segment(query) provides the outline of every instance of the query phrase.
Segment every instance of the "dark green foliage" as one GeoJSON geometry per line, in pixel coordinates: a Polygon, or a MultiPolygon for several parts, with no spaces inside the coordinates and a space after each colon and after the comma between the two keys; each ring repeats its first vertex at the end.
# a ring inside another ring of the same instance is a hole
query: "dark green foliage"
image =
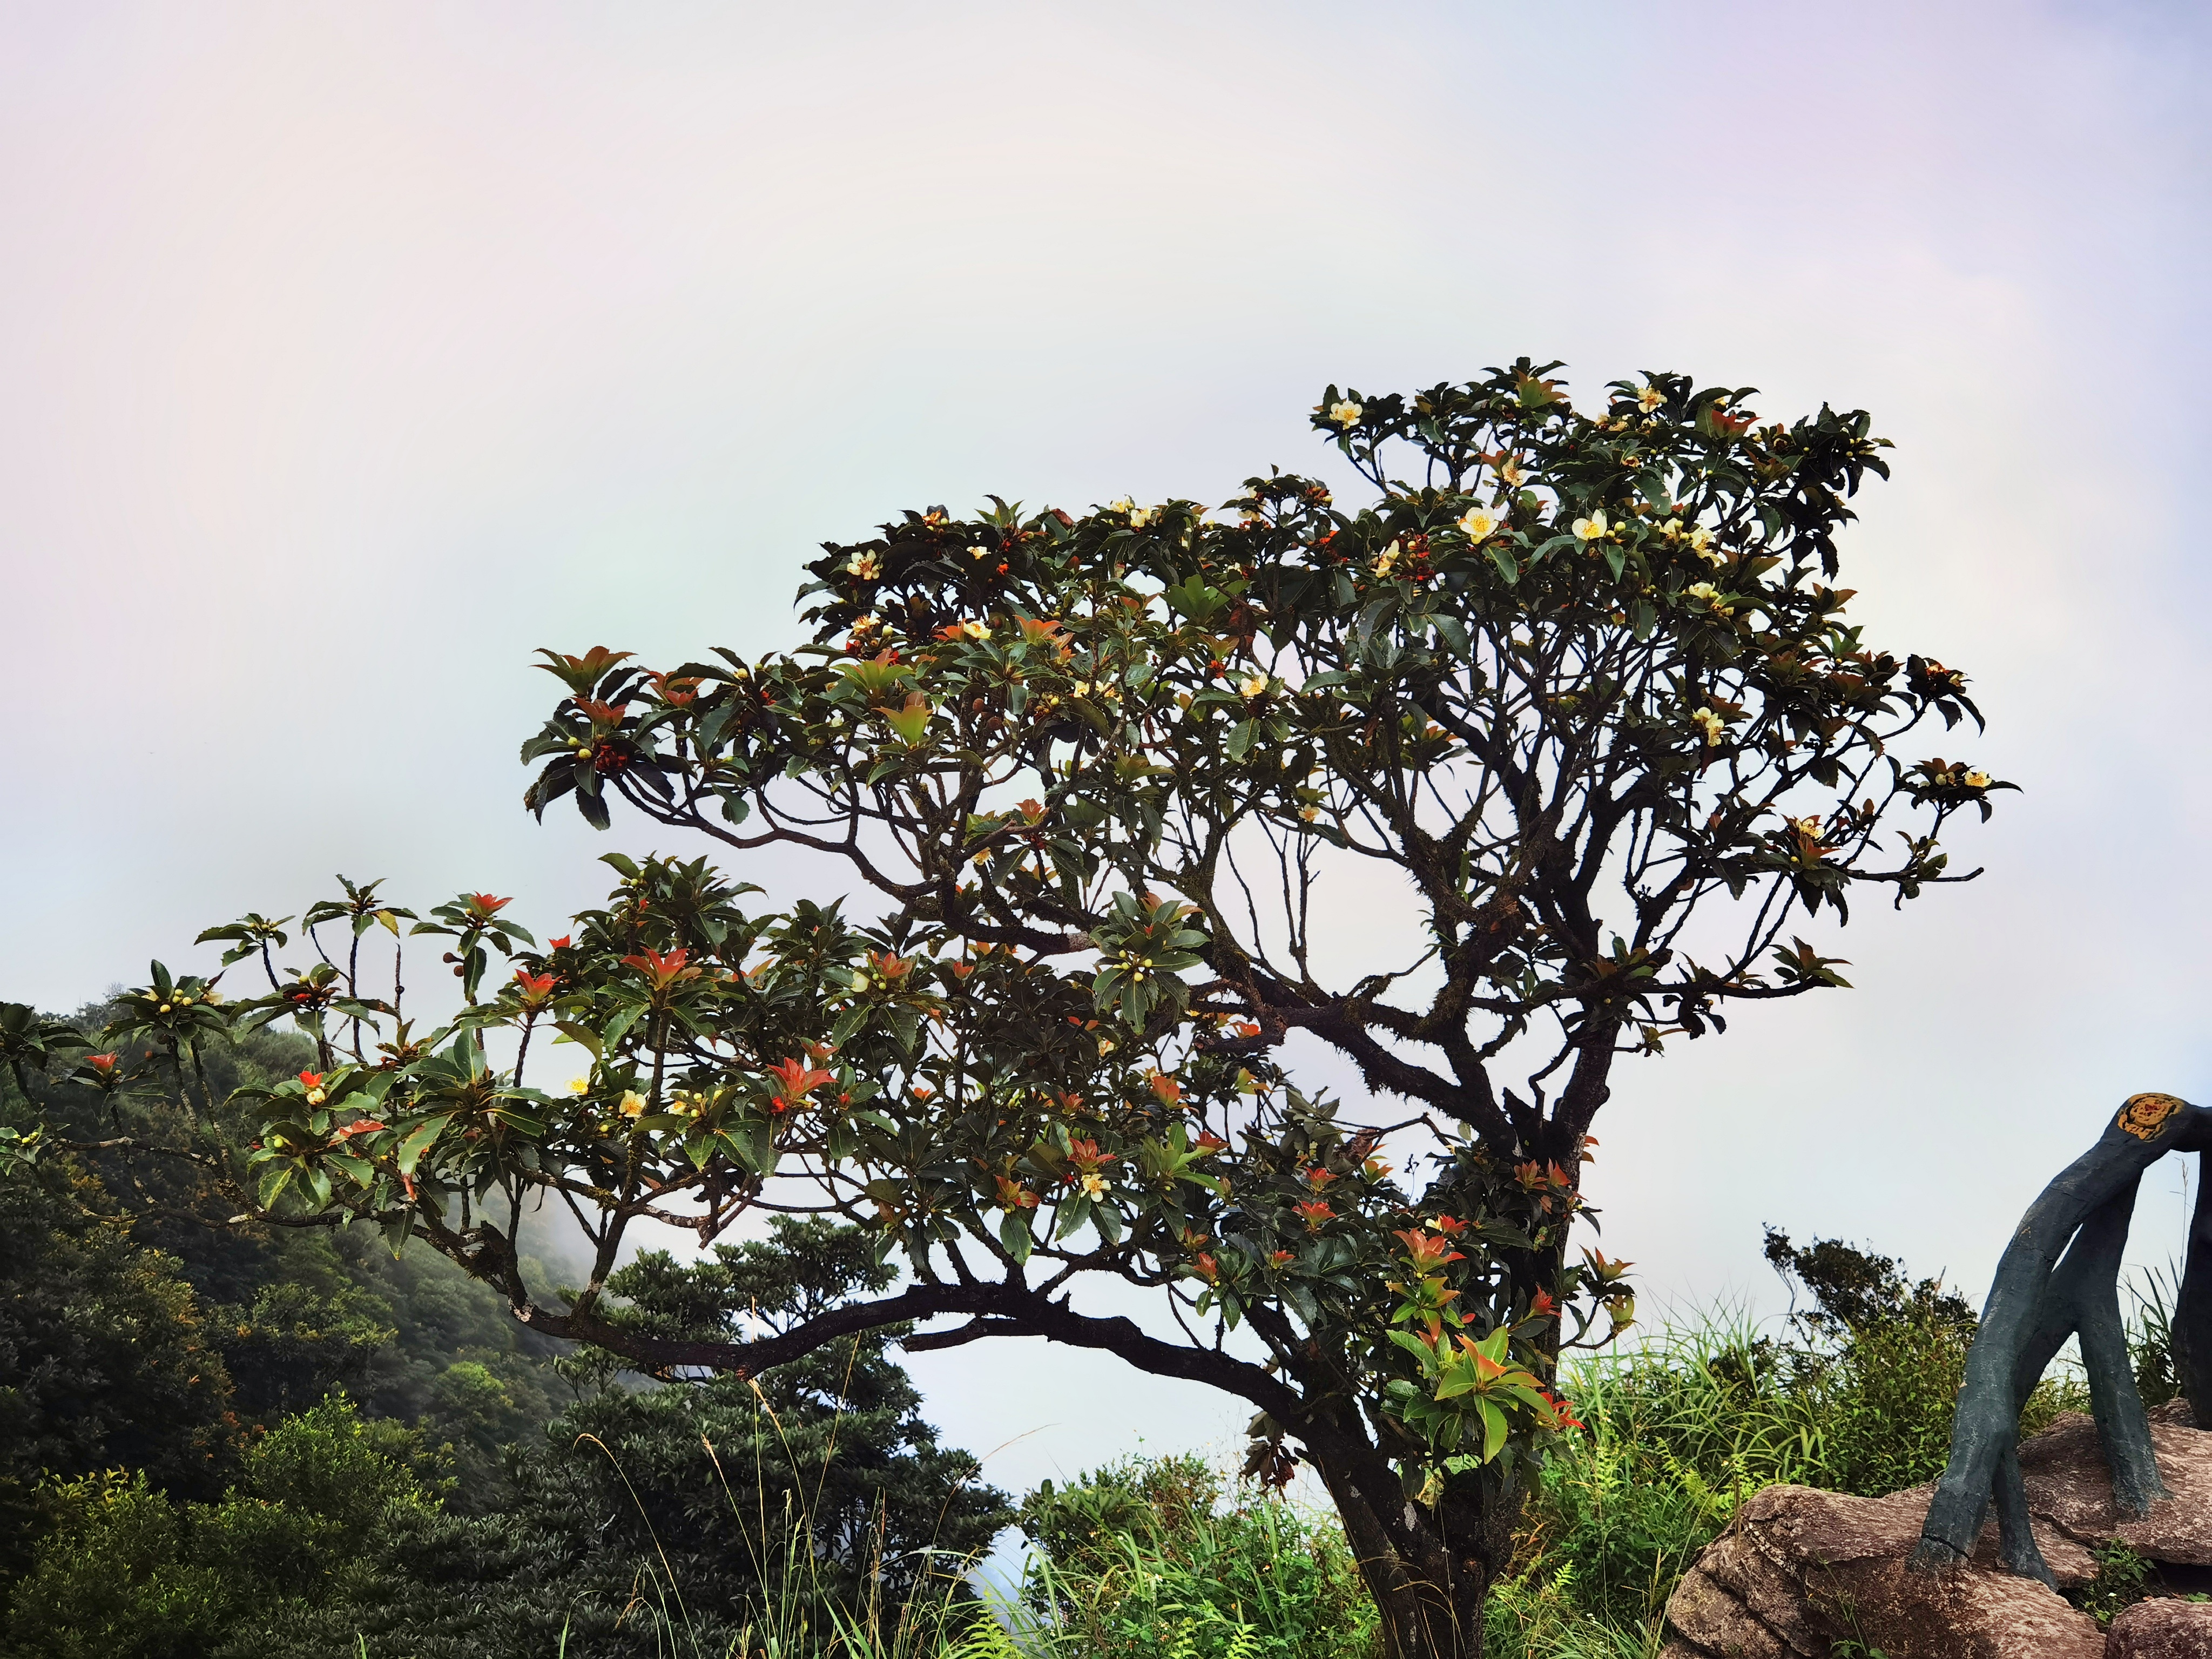
{"type": "MultiPolygon", "coordinates": [[[[873,1332],[775,1369],[755,1382],[726,1375],[638,1392],[605,1386],[579,1402],[508,1467],[514,1497],[495,1515],[425,1519],[394,1540],[390,1571],[411,1586],[404,1606],[366,1604],[345,1610],[376,1653],[529,1659],[551,1653],[565,1623],[574,1651],[654,1653],[654,1617],[617,1618],[636,1598],[702,1648],[717,1653],[771,1598],[822,1632],[837,1609],[877,1601],[895,1607],[953,1562],[981,1554],[1013,1513],[1004,1494],[979,1483],[974,1458],[940,1446],[919,1413],[920,1396],[886,1352],[894,1332],[873,1332]]],[[[854,1234],[822,1223],[778,1220],[772,1242],[718,1248],[710,1260],[687,1266],[651,1253],[617,1275],[609,1288],[627,1304],[620,1316],[669,1334],[699,1336],[757,1319],[774,1328],[882,1283],[885,1274],[854,1234]]]]}
{"type": "MultiPolygon", "coordinates": [[[[0,1205],[33,1206],[0,1242],[0,1279],[27,1273],[40,1252],[61,1249],[82,1257],[93,1216],[107,1217],[97,1235],[107,1278],[96,1285],[59,1270],[40,1272],[17,1316],[57,1335],[66,1328],[38,1297],[82,1310],[80,1321],[129,1322],[128,1285],[168,1274],[192,1303],[171,1322],[210,1359],[202,1377],[238,1422],[267,1424],[314,1406],[334,1387],[344,1389],[365,1416],[420,1424],[450,1447],[457,1480],[452,1503],[466,1510],[494,1506],[506,1496],[500,1448],[545,1424],[567,1398],[549,1363],[562,1346],[520,1327],[495,1292],[435,1253],[418,1249],[396,1259],[374,1229],[231,1224],[232,1208],[193,1166],[172,1160],[131,1165],[91,1152],[15,1172],[0,1183],[0,1205]]],[[[198,1060],[213,1091],[270,1084],[315,1062],[315,1046],[302,1036],[263,1030],[203,1042],[198,1060]]],[[[33,1451],[0,1463],[74,1474],[112,1466],[143,1469],[155,1487],[204,1498],[230,1473],[218,1457],[198,1484],[178,1485],[178,1470],[125,1435],[107,1454],[52,1457],[33,1451]]],[[[92,1136],[112,1109],[98,1096],[26,1066],[0,1085],[0,1116],[15,1108],[27,1088],[54,1119],[92,1136]]],[[[170,1437],[193,1419],[154,1389],[121,1392],[125,1411],[143,1413],[139,1438],[170,1437]]],[[[118,1049],[121,1069],[168,1066],[143,1046],[118,1049]]],[[[149,1121],[173,1118],[175,1108],[138,1098],[127,1109],[149,1121]]],[[[565,1264],[531,1259],[534,1274],[557,1283],[565,1264]]],[[[526,1237],[556,1255],[546,1230],[526,1226],[526,1237]]],[[[97,1024],[113,1011],[94,1006],[77,1015],[79,1024],[97,1024]]],[[[6,1351],[0,1346],[0,1390],[9,1388],[6,1351]]],[[[0,1427],[6,1425],[7,1395],[0,1391],[0,1427]]]]}
{"type": "Polygon", "coordinates": [[[27,1565],[30,1538],[43,1523],[33,1492],[43,1471],[70,1478],[117,1466],[135,1468],[159,1485],[204,1497],[220,1490],[239,1427],[229,1409],[231,1385],[201,1305],[173,1257],[133,1246],[123,1225],[89,1213],[63,1187],[66,1173],[49,1170],[41,1181],[0,1181],[0,1588],[27,1565]]]}
{"type": "Polygon", "coordinates": [[[1794,1246],[1788,1235],[1771,1227],[1765,1230],[1765,1257],[1787,1281],[1811,1294],[1813,1306],[1792,1310],[1791,1320],[1814,1335],[1832,1340],[1905,1322],[1920,1326],[1947,1326],[1971,1334],[1977,1322],[1972,1306],[1935,1279],[1910,1281],[1895,1259],[1872,1254],[1838,1240],[1817,1240],[1804,1249],[1794,1246]]]}
{"type": "Polygon", "coordinates": [[[1787,1354],[1788,1385],[1814,1405],[1825,1437],[1824,1486],[1863,1495],[1881,1495],[1929,1480],[1941,1472],[1948,1455],[1952,1412],[1978,1322],[1971,1306],[1934,1279],[1910,1281],[1894,1261],[1834,1240],[1818,1240],[1801,1250],[1784,1233],[1769,1229],[1764,1253],[1781,1274],[1811,1294],[1812,1306],[1794,1310],[1791,1318],[1808,1340],[1787,1354]]]}
{"type": "MultiPolygon", "coordinates": [[[[958,1561],[981,1553],[1012,1515],[1005,1496],[977,1481],[974,1459],[937,1445],[911,1384],[887,1353],[896,1331],[872,1333],[749,1382],[727,1376],[636,1392],[604,1383],[544,1429],[490,1364],[465,1358],[444,1365],[423,1385],[418,1429],[367,1418],[348,1400],[323,1403],[247,1437],[230,1490],[193,1468],[165,1483],[144,1472],[86,1473],[133,1460],[170,1471],[179,1452],[127,1438],[151,1426],[136,1419],[78,1449],[57,1429],[21,1437],[9,1449],[77,1478],[50,1482],[21,1506],[45,1534],[34,1555],[23,1538],[9,1655],[58,1659],[98,1654],[321,1658],[368,1637],[373,1651],[424,1659],[542,1659],[568,1630],[574,1651],[654,1653],[656,1622],[635,1608],[637,1599],[716,1652],[773,1596],[824,1629],[836,1609],[943,1592],[939,1553],[958,1561]],[[498,1468],[499,1505],[438,1504],[471,1457],[498,1468]]],[[[883,1276],[851,1235],[818,1224],[781,1224],[774,1243],[725,1248],[691,1268],[650,1255],[617,1277],[627,1317],[694,1334],[744,1319],[801,1318],[883,1276]]],[[[172,1261],[86,1223],[111,1254],[186,1315],[196,1304],[172,1261]]],[[[401,1300],[435,1309],[434,1293],[401,1300]]]]}
{"type": "Polygon", "coordinates": [[[362,1422],[349,1401],[336,1399],[285,1421],[254,1443],[240,1460],[239,1481],[216,1503],[179,1502],[149,1485],[143,1473],[101,1473],[50,1485],[42,1494],[55,1519],[10,1600],[6,1652],[28,1659],[197,1659],[201,1656],[266,1651],[262,1632],[283,1628],[331,1602],[358,1595],[379,1582],[377,1541],[400,1524],[433,1513],[433,1500],[409,1462],[420,1450],[404,1430],[362,1422]]]}
{"type": "MultiPolygon", "coordinates": [[[[446,1258],[420,1249],[396,1259],[374,1229],[233,1224],[219,1191],[190,1165],[128,1170],[88,1151],[18,1166],[0,1185],[0,1599],[16,1598],[12,1652],[52,1659],[87,1652],[321,1656],[352,1650],[357,1634],[392,1654],[538,1656],[556,1650],[563,1629],[596,1652],[649,1651],[672,1628],[725,1643],[771,1594],[820,1628],[830,1607],[896,1603],[924,1584],[940,1551],[960,1559],[981,1553],[1012,1512],[966,1455],[939,1447],[889,1349],[903,1331],[881,1328],[750,1382],[730,1376],[636,1391],[604,1351],[566,1351],[568,1414],[556,1420],[556,1343],[521,1328],[497,1296],[446,1258]]],[[[853,1233],[817,1224],[780,1225],[775,1243],[726,1248],[691,1267],[652,1254],[614,1277],[617,1321],[672,1334],[718,1339],[801,1320],[891,1277],[853,1233]]],[[[265,1083],[314,1058],[304,1040],[262,1033],[202,1045],[212,1089],[265,1083]]],[[[15,1112],[27,1092],[88,1136],[110,1102],[24,1063],[0,1109],[15,1112]]],[[[134,1123],[179,1109],[138,1100],[134,1123]]],[[[533,1279],[557,1282],[558,1267],[532,1262],[533,1279]]],[[[167,1060],[132,1052],[118,1069],[167,1060]]]]}

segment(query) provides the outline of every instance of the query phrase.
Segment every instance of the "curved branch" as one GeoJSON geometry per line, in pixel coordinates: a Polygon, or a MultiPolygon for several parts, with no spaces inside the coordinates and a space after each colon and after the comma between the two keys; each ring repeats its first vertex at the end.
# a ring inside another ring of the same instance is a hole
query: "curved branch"
{"type": "Polygon", "coordinates": [[[844,1336],[947,1314],[968,1314],[971,1322],[951,1332],[922,1334],[908,1346],[951,1346],[986,1335],[1036,1335],[1067,1345],[1109,1351],[1148,1373],[1200,1382],[1239,1395],[1288,1421],[1298,1417],[1301,1403],[1296,1392],[1260,1367],[1211,1350],[1192,1349],[1151,1337],[1126,1317],[1099,1318],[1083,1315],[1036,1291],[1002,1283],[919,1284],[890,1297],[838,1306],[777,1334],[738,1343],[671,1339],[629,1329],[593,1313],[558,1313],[526,1302],[514,1310],[525,1326],[546,1335],[592,1344],[656,1370],[694,1367],[750,1375],[798,1358],[844,1336]]]}

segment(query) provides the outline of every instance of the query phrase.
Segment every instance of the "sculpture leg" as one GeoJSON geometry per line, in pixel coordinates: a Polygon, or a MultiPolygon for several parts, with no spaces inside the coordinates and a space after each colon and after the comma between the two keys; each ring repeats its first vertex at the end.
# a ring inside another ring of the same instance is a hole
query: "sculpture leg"
{"type": "Polygon", "coordinates": [[[2016,1448],[2008,1446],[2001,1456],[1996,1479],[1996,1498],[2000,1529],[2000,1558],[2008,1572],[2039,1580],[2055,1591],[2058,1586],[2033,1537],[2016,1448]]]}
{"type": "Polygon", "coordinates": [[[2137,1186],[2132,1183],[2086,1222],[2059,1273],[2072,1305],[2095,1419],[2111,1476],[2116,1509],[2124,1515],[2141,1516],[2167,1493],[2156,1466],[2147,1415],[2134,1377],[2117,1284],[2137,1186]],[[2068,1279],[2078,1257],[2081,1269],[2068,1279]]]}
{"type": "Polygon", "coordinates": [[[2198,1184],[2184,1271],[2172,1317],[2171,1333],[2176,1376],[2193,1410],[2197,1428],[2212,1428],[2212,1194],[2208,1193],[2205,1176],[2212,1169],[2212,1151],[2199,1155],[2198,1184]]]}

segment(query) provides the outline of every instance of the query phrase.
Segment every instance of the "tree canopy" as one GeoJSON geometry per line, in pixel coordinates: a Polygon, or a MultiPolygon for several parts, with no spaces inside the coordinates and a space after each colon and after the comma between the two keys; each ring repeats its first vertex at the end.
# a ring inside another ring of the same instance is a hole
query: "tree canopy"
{"type": "MultiPolygon", "coordinates": [[[[1652,373],[1577,410],[1553,369],[1530,362],[1407,397],[1328,389],[1312,418],[1371,498],[1348,507],[1321,480],[1270,471],[1227,502],[908,513],[864,543],[827,545],[801,595],[811,635],[787,653],[645,665],[622,650],[542,653],[563,695],[525,750],[535,812],[566,799],[603,829],[615,803],[742,854],[782,847],[818,856],[815,896],[775,908],[699,857],[611,854],[613,892],[543,943],[489,891],[416,915],[358,884],[293,921],[254,915],[208,933],[267,981],[249,998],[157,966],[105,1041],[150,1042],[155,1077],[90,1054],[73,1075],[126,1121],[132,1091],[160,1082],[198,1118],[176,1154],[222,1162],[215,1126],[240,1127],[241,1204],[295,1222],[361,1220],[430,1245],[500,1289],[531,1329],[597,1344],[649,1368],[762,1370],[866,1328],[940,1318],[908,1346],[1041,1334],[1224,1389],[1255,1407],[1254,1469],[1281,1477],[1300,1455],[1328,1482],[1402,1654],[1472,1651],[1483,1583],[1504,1561],[1527,1463],[1564,1422],[1548,1384],[1563,1349],[1602,1342],[1633,1316],[1625,1265],[1568,1240],[1615,1059],[1724,1029],[1732,1008],[1846,983],[1806,931],[1869,886],[1899,905],[1952,875],[1940,840],[1950,819],[2011,787],[1967,762],[1899,751],[1917,727],[1980,720],[1958,670],[1867,643],[1836,580],[1850,495],[1887,465],[1863,412],[1763,422],[1746,391],[1652,373]],[[862,1230],[899,1285],[773,1327],[741,1321],[707,1336],[610,1316],[607,1287],[626,1229],[647,1218],[714,1237],[753,1212],[831,1216],[862,1230]],[[208,1032],[286,1017],[319,1046],[296,1079],[219,1099],[192,1068],[208,1032]],[[444,937],[465,1006],[430,1030],[409,1021],[377,935],[444,937]],[[598,1251],[590,1281],[568,1296],[528,1280],[514,1241],[528,1209],[571,1212],[598,1251]],[[1331,944],[1329,880],[1379,871],[1400,896],[1363,911],[1360,963],[1331,944]],[[1348,1115],[1300,1074],[1311,1042],[1347,1058],[1383,1110],[1348,1115]],[[1159,1329],[1084,1311],[1079,1292],[1099,1276],[1158,1291],[1159,1329]],[[579,1054],[574,1090],[538,1085],[560,1041],[579,1054]]],[[[24,1027],[16,1049],[76,1039],[24,1027]]]]}

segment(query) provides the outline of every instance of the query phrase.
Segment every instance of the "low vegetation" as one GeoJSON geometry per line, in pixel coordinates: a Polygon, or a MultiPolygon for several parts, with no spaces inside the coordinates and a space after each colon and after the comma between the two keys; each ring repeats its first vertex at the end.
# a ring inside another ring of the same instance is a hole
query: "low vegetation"
{"type": "MultiPolygon", "coordinates": [[[[59,1164],[0,1184],[0,1600],[7,1607],[0,1659],[301,1659],[343,1653],[422,1659],[683,1656],[686,1659],[1366,1659],[1380,1651],[1379,1620],[1333,1513],[1283,1487],[1234,1480],[1193,1455],[1121,1462],[1013,1503],[981,1482],[972,1459],[938,1445],[884,1332],[748,1381],[641,1378],[605,1351],[532,1346],[486,1291],[449,1265],[326,1230],[213,1232],[101,1212],[99,1169],[59,1164]],[[1029,1544],[1020,1582],[979,1590],[975,1567],[1009,1523],[1029,1544]]],[[[1781,1480],[1871,1494],[1928,1479],[1941,1467],[1974,1314],[1957,1295],[1882,1258],[1829,1240],[1802,1247],[1771,1233],[1766,1255],[1796,1291],[1796,1312],[1775,1329],[1724,1314],[1688,1320],[1566,1371],[1564,1392],[1581,1426],[1556,1441],[1486,1615],[1491,1654],[1624,1659],[1657,1652],[1665,1600],[1682,1571],[1752,1492],[1781,1480]]],[[[621,1318],[663,1334],[704,1340],[741,1317],[773,1328],[872,1288],[881,1271],[849,1236],[816,1222],[685,1265],[649,1255],[620,1276],[621,1318]]],[[[2139,1296],[2134,1340],[2139,1384],[2153,1403],[2175,1392],[2162,1282],[2139,1296]]],[[[2105,1620],[2145,1589],[2141,1564],[2117,1559],[2079,1599],[2105,1620]]],[[[280,1037],[232,1057],[242,1078],[290,1065],[280,1037]]],[[[2028,1425],[2081,1402],[2063,1373],[2037,1394],[2028,1425]]]]}

